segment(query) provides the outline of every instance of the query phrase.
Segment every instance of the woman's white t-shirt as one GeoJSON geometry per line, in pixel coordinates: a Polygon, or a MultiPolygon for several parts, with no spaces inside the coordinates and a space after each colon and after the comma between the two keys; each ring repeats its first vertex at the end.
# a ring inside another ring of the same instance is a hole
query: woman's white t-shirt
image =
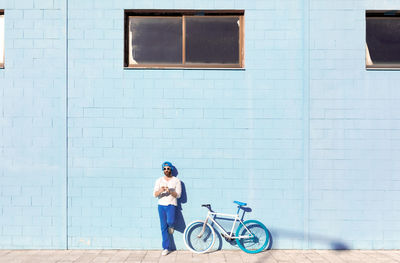
{"type": "Polygon", "coordinates": [[[177,206],[177,199],[180,198],[181,194],[181,183],[179,179],[175,177],[173,177],[169,180],[167,181],[164,176],[156,180],[153,193],[153,196],[155,196],[155,192],[159,190],[162,186],[164,186],[168,187],[170,191],[174,191],[178,194],[176,198],[166,192],[161,193],[157,198],[159,199],[158,202],[159,205],[163,205],[167,206],[168,205],[172,205],[177,206]]]}

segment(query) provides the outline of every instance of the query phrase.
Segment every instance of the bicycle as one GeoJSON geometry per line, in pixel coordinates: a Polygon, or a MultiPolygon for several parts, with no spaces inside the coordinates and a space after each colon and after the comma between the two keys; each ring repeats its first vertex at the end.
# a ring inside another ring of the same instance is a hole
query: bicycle
{"type": "Polygon", "coordinates": [[[238,201],[234,201],[238,206],[237,214],[226,214],[214,212],[211,208],[211,204],[203,204],[202,207],[206,207],[209,211],[205,220],[196,220],[189,224],[186,228],[183,235],[185,246],[194,253],[204,253],[210,250],[214,246],[216,236],[214,228],[208,223],[208,219],[219,228],[221,234],[227,241],[231,241],[235,240],[240,249],[248,253],[254,254],[263,251],[269,243],[270,239],[269,232],[264,224],[256,220],[250,220],[242,221],[245,213],[243,210],[242,219],[238,216],[242,206],[246,206],[248,204],[238,201]],[[226,233],[225,229],[216,221],[217,216],[223,216],[217,218],[232,218],[234,219],[231,231],[226,233]],[[233,234],[237,221],[239,223],[235,234],[233,234]]]}

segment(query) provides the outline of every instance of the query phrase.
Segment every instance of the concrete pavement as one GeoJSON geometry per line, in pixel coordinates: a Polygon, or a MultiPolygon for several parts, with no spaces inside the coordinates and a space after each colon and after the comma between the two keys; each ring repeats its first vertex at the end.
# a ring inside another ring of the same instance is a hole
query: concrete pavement
{"type": "Polygon", "coordinates": [[[205,263],[258,263],[271,262],[275,263],[280,262],[308,262],[341,262],[400,262],[400,250],[351,250],[343,251],[321,250],[272,250],[254,255],[247,254],[239,250],[228,250],[216,251],[200,255],[194,254],[188,251],[175,251],[167,256],[161,256],[161,250],[0,250],[0,262],[15,263],[57,263],[78,262],[82,263],[91,262],[99,262],[154,263],[167,263],[171,262],[184,263],[196,262],[205,263]]]}

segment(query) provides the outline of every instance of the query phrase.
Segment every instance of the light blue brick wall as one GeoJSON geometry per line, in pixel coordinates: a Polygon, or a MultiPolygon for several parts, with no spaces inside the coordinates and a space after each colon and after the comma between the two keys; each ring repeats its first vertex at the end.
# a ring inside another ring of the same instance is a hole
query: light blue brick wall
{"type": "Polygon", "coordinates": [[[0,248],[66,248],[66,233],[66,97],[65,52],[66,48],[65,23],[65,1],[21,1],[5,0],[0,2],[0,9],[5,9],[5,68],[0,70],[0,125],[1,129],[0,150],[0,196],[1,200],[0,221],[0,248]]]}
{"type": "MultiPolygon", "coordinates": [[[[400,199],[399,169],[398,118],[400,93],[398,87],[400,76],[398,71],[365,71],[365,10],[373,9],[378,10],[399,9],[399,1],[328,1],[312,0],[310,14],[310,157],[310,234],[324,233],[331,239],[342,239],[352,248],[394,249],[399,247],[399,215],[397,205],[400,199]]],[[[316,240],[311,240],[310,248],[330,247],[316,240]]]]}
{"type": "MultiPolygon", "coordinates": [[[[399,93],[396,84],[400,78],[398,72],[365,71],[365,9],[398,9],[396,1],[328,1],[324,0],[224,1],[119,1],[69,0],[67,11],[65,1],[0,1],[0,9],[6,9],[6,68],[0,70],[1,133],[0,248],[67,248],[85,248],[113,248],[160,249],[161,243],[156,200],[152,196],[153,183],[161,174],[160,165],[165,160],[173,161],[186,188],[187,202],[181,205],[185,224],[206,215],[201,203],[211,203],[217,211],[234,213],[233,200],[245,201],[254,210],[246,216],[264,221],[274,237],[273,248],[398,248],[400,231],[398,207],[400,184],[396,176],[400,168],[397,155],[400,146],[398,132],[399,93]],[[245,70],[123,70],[124,9],[149,9],[245,9],[245,70]]],[[[177,230],[174,240],[178,249],[183,249],[182,234],[177,230]]]]}
{"type": "MultiPolygon", "coordinates": [[[[152,196],[153,183],[161,174],[160,165],[165,160],[173,161],[179,172],[178,176],[185,184],[188,202],[182,205],[185,224],[204,216],[205,212],[199,204],[210,202],[218,210],[234,213],[233,199],[245,200],[255,210],[247,216],[264,221],[275,235],[277,227],[300,233],[303,229],[303,216],[302,135],[302,36],[298,32],[302,23],[302,10],[299,6],[287,14],[287,6],[273,0],[274,7],[240,1],[202,1],[188,2],[142,1],[109,3],[96,1],[69,1],[69,126],[69,190],[72,194],[69,198],[69,229],[70,248],[160,248],[160,234],[156,200],[152,196]],[[123,55],[123,9],[165,8],[245,9],[246,33],[246,70],[126,70],[122,69],[123,55]]],[[[275,247],[295,248],[302,236],[293,238],[276,238],[275,247]]],[[[175,238],[177,248],[183,248],[182,235],[178,231],[175,238]]]]}

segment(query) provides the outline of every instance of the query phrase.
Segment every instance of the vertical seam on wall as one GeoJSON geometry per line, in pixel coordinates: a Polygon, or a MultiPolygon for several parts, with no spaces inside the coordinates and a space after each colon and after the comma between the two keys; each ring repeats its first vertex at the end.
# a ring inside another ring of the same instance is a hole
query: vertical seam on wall
{"type": "Polygon", "coordinates": [[[68,0],[66,0],[66,10],[65,39],[66,39],[65,43],[66,47],[65,51],[66,65],[65,71],[66,77],[66,221],[65,219],[66,225],[66,247],[67,251],[69,249],[68,242],[69,231],[68,226],[69,221],[68,206],[69,201],[68,172],[69,172],[68,167],[68,158],[69,160],[68,151],[68,99],[68,84],[69,86],[68,79],[68,27],[68,0]]]}
{"type": "Polygon", "coordinates": [[[303,69],[303,133],[303,155],[304,161],[303,165],[304,181],[304,195],[303,199],[304,205],[304,213],[303,217],[304,221],[304,240],[305,248],[310,249],[309,230],[309,221],[310,201],[309,188],[310,156],[309,154],[310,150],[310,0],[303,0],[303,69]]]}

